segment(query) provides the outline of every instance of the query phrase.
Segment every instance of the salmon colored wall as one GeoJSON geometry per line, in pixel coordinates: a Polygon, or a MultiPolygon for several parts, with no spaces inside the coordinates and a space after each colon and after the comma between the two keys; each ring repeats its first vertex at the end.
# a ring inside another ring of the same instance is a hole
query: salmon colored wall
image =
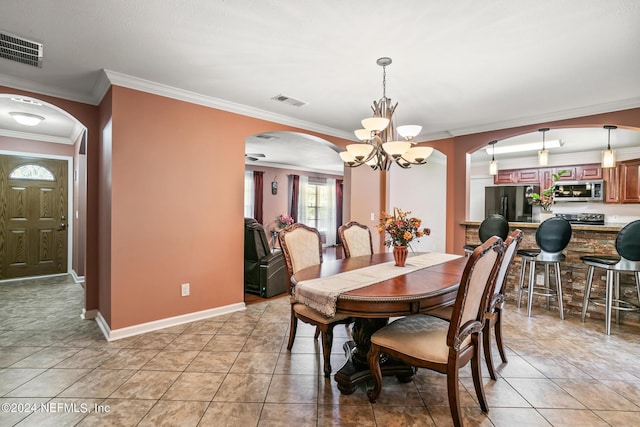
{"type": "Polygon", "coordinates": [[[98,234],[98,196],[97,188],[98,184],[98,157],[99,142],[97,106],[82,103],[7,87],[0,85],[0,93],[22,95],[45,101],[69,113],[87,128],[87,169],[88,173],[87,180],[87,206],[86,239],[88,243],[85,254],[85,309],[90,310],[98,308],[98,279],[97,275],[98,269],[97,248],[98,234]]]}
{"type": "MultiPolygon", "coordinates": [[[[447,204],[448,217],[452,218],[451,225],[447,227],[447,251],[461,254],[465,239],[465,226],[459,224],[467,219],[469,194],[469,177],[468,154],[486,146],[490,141],[503,139],[522,134],[537,131],[540,127],[559,128],[586,127],[601,127],[607,124],[615,125],[619,127],[640,130],[640,107],[621,111],[594,115],[570,119],[546,122],[530,125],[456,137],[450,140],[443,141],[445,145],[453,146],[454,158],[453,167],[447,171],[448,179],[448,187],[454,190],[448,193],[447,204]]],[[[444,152],[444,148],[437,148],[444,152]]]]}
{"type": "MultiPolygon", "coordinates": [[[[109,322],[112,330],[170,317],[243,302],[243,199],[244,143],[246,136],[262,132],[298,129],[120,87],[114,86],[112,90],[112,162],[110,279],[111,311],[109,322]],[[180,297],[180,284],[189,282],[191,290],[190,297],[180,297]]],[[[347,141],[318,135],[343,146],[347,141]]]]}
{"type": "Polygon", "coordinates": [[[72,145],[54,143],[30,140],[25,139],[8,137],[0,135],[0,150],[38,154],[55,155],[73,157],[74,155],[74,146],[72,145]]]}

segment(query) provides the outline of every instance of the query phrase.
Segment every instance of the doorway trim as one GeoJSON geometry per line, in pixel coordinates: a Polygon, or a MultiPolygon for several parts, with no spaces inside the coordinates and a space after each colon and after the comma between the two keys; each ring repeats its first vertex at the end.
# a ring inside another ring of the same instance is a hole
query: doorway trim
{"type": "MultiPolygon", "coordinates": [[[[73,168],[73,156],[67,156],[48,154],[43,154],[28,152],[24,152],[4,150],[0,150],[0,154],[12,156],[21,156],[42,159],[49,159],[62,160],[67,162],[67,208],[70,221],[67,221],[68,226],[67,241],[67,274],[71,274],[77,284],[81,282],[72,268],[73,242],[74,230],[74,222],[75,214],[73,211],[74,202],[73,195],[73,181],[74,177],[73,168]]],[[[47,277],[45,276],[31,276],[14,279],[6,279],[0,280],[0,283],[15,280],[22,280],[34,277],[47,277]]]]}

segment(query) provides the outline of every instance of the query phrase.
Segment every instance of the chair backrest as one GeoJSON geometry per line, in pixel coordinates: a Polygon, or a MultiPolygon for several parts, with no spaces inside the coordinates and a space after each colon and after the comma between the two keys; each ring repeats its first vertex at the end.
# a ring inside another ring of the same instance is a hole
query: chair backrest
{"type": "Polygon", "coordinates": [[[616,238],[615,247],[619,255],[626,260],[635,261],[640,261],[640,220],[636,220],[623,227],[619,232],[616,238]]]}
{"type": "Polygon", "coordinates": [[[523,232],[517,228],[508,236],[504,243],[506,248],[502,257],[496,277],[496,281],[493,293],[493,298],[490,303],[490,307],[489,312],[494,311],[494,304],[501,302],[502,298],[496,301],[496,297],[504,294],[505,285],[509,271],[515,257],[517,251],[523,239],[523,232]]]}
{"type": "Polygon", "coordinates": [[[469,257],[464,269],[454,305],[447,337],[447,345],[457,350],[466,342],[472,333],[479,332],[483,326],[490,298],[493,294],[499,265],[505,250],[505,244],[499,237],[493,236],[481,245],[477,247],[469,257]]]}
{"type": "Polygon", "coordinates": [[[553,217],[546,220],[540,224],[536,232],[536,243],[540,248],[543,251],[550,254],[558,253],[564,250],[570,241],[572,234],[571,224],[565,219],[560,217],[553,217]]]}
{"type": "Polygon", "coordinates": [[[478,232],[480,241],[483,242],[487,241],[490,237],[495,235],[499,237],[503,240],[505,240],[509,233],[509,224],[507,220],[501,215],[497,214],[492,214],[481,222],[478,232]]]}
{"type": "Polygon", "coordinates": [[[366,226],[355,221],[339,226],[338,232],[343,245],[345,256],[347,258],[373,254],[372,237],[370,229],[366,226]]]}
{"type": "Polygon", "coordinates": [[[300,223],[295,223],[279,231],[278,237],[286,264],[289,283],[292,275],[301,269],[322,263],[322,245],[320,233],[316,229],[300,223]]]}
{"type": "Polygon", "coordinates": [[[244,255],[245,260],[259,261],[261,259],[271,252],[266,234],[262,225],[252,218],[244,218],[245,226],[244,255]]]}

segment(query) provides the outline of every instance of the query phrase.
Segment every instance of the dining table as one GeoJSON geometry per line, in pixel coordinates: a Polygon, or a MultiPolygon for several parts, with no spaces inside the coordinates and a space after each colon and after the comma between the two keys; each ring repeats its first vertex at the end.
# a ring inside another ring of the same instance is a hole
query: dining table
{"type": "MultiPolygon", "coordinates": [[[[454,303],[467,258],[459,255],[431,252],[410,254],[405,267],[395,266],[392,253],[386,252],[363,256],[332,260],[299,270],[292,278],[294,300],[300,303],[314,303],[304,297],[305,293],[333,286],[327,315],[336,314],[348,315],[355,319],[352,334],[353,341],[345,342],[346,362],[334,375],[338,388],[342,394],[352,394],[359,384],[372,378],[367,359],[371,335],[377,330],[388,324],[390,318],[422,314],[454,303]],[[339,284],[351,282],[353,274],[372,277],[360,285],[343,286],[339,284]]],[[[401,383],[411,381],[415,372],[414,368],[384,356],[381,365],[382,375],[395,375],[401,383]]],[[[316,309],[325,307],[309,306],[316,309]]]]}

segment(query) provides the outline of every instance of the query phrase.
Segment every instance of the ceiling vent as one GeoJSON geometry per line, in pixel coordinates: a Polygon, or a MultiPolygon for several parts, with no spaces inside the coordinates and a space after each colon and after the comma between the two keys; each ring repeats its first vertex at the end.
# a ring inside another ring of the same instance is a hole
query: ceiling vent
{"type": "Polygon", "coordinates": [[[42,67],[43,51],[43,44],[21,38],[17,36],[3,32],[0,32],[0,57],[6,59],[41,68],[42,67]]]}
{"type": "Polygon", "coordinates": [[[299,107],[307,105],[309,103],[284,95],[280,94],[271,98],[272,100],[294,106],[299,107]]]}

